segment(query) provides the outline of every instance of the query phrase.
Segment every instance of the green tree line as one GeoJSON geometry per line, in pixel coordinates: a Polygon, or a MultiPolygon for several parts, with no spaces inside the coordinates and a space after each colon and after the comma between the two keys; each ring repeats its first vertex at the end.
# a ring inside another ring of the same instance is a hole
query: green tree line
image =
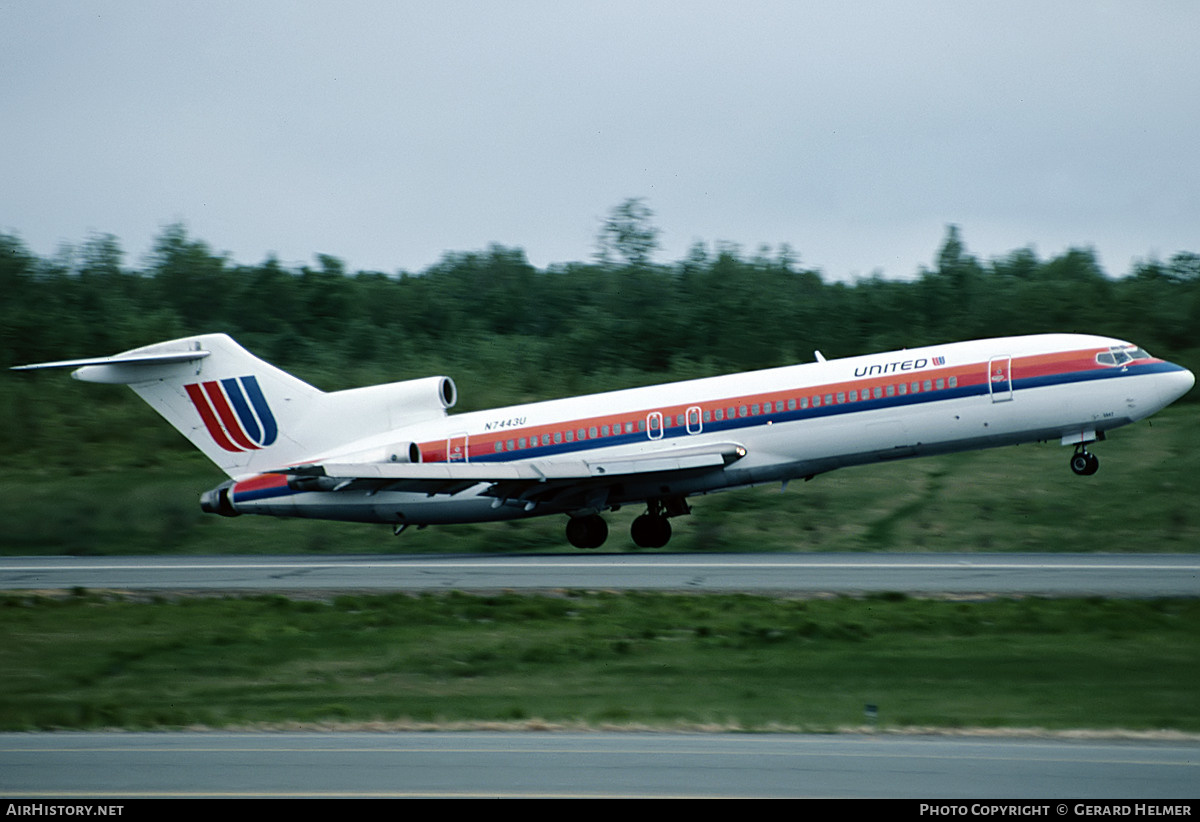
{"type": "MultiPolygon", "coordinates": [[[[256,353],[326,390],[445,372],[460,382],[461,407],[468,408],[809,360],[815,348],[832,357],[962,339],[1054,331],[1091,332],[1125,338],[1194,369],[1200,366],[1200,255],[1182,251],[1166,261],[1144,261],[1123,277],[1109,276],[1086,247],[1042,260],[1028,247],[985,262],[970,254],[959,229],[950,225],[931,265],[902,280],[873,277],[853,282],[827,281],[818,270],[802,267],[787,247],[748,254],[734,245],[695,245],[682,261],[652,263],[656,234],[649,211],[631,200],[611,213],[594,260],[535,269],[520,249],[494,245],[485,250],[449,253],[422,273],[349,272],[338,258],[317,254],[315,265],[289,269],[272,257],[257,265],[237,264],[177,224],[164,228],[141,268],[128,268],[117,237],[99,234],[49,259],[32,254],[17,236],[0,234],[0,363],[11,364],[107,354],[192,333],[226,331],[256,353]]],[[[82,426],[83,443],[107,438],[107,404],[127,402],[104,395],[49,391],[44,382],[5,372],[0,407],[0,434],[9,455],[29,454],[61,440],[50,425],[82,426]],[[93,411],[76,420],[69,408],[82,401],[93,411]]]]}

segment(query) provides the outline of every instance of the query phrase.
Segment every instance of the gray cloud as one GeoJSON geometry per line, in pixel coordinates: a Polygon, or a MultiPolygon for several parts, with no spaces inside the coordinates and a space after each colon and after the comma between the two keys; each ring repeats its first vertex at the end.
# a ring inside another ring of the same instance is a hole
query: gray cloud
{"type": "Polygon", "coordinates": [[[1200,249],[1199,53],[1200,8],[1189,2],[954,3],[660,2],[508,3],[288,2],[168,4],[130,0],[82,3],[53,1],[0,7],[1,224],[43,255],[95,232],[115,233],[136,264],[164,223],[182,220],[193,235],[247,263],[274,253],[286,262],[308,262],[316,252],[342,257],[351,269],[421,270],[447,251],[479,249],[493,242],[522,247],[535,265],[589,259],[602,215],[625,197],[644,196],[662,230],[661,260],[680,259],[694,242],[787,245],[831,278],[872,273],[906,277],[930,261],[948,223],[960,224],[970,251],[988,258],[1029,244],[1046,256],[1070,246],[1094,246],[1109,273],[1124,274],[1133,258],[1200,249]]]}

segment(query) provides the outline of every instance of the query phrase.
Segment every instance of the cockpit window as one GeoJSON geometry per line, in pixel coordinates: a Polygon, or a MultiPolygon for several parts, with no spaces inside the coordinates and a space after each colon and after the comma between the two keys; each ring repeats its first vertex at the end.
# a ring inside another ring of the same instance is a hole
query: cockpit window
{"type": "Polygon", "coordinates": [[[1140,347],[1131,345],[1127,346],[1115,346],[1106,351],[1096,355],[1097,364],[1109,366],[1121,366],[1133,361],[1152,358],[1150,354],[1140,347]]]}

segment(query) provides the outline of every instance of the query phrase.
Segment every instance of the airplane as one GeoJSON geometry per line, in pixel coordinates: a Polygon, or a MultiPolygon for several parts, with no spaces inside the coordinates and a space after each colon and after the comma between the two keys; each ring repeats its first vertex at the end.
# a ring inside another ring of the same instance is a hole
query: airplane
{"type": "Polygon", "coordinates": [[[966,341],[830,360],[815,351],[816,362],[450,415],[458,390],[450,377],[437,376],[330,392],[322,391],[256,357],[225,334],[202,334],[141,347],[114,356],[16,366],[16,370],[71,367],[79,381],[128,385],[230,477],[201,496],[202,511],[228,516],[249,514],[391,524],[397,535],[408,527],[567,515],[566,538],[575,547],[594,550],[605,542],[609,528],[601,514],[628,505],[646,505],[646,512],[632,521],[631,538],[641,548],[663,548],[671,537],[670,519],[690,513],[689,498],[719,491],[812,477],[847,466],[1048,440],[1075,447],[1068,465],[1077,475],[1095,474],[1100,461],[1087,447],[1114,429],[1152,415],[1186,394],[1196,382],[1192,372],[1122,340],[1102,336],[1058,333],[966,341]]]}

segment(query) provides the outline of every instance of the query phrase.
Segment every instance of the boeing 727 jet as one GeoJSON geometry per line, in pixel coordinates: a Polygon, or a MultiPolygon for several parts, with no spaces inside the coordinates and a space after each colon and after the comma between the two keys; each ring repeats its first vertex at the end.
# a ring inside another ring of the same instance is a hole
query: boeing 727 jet
{"type": "Polygon", "coordinates": [[[770,369],[451,415],[458,391],[449,377],[432,377],[326,393],[257,358],[224,334],[205,334],[151,345],[108,357],[18,366],[18,370],[71,367],[80,381],[128,385],[230,477],[201,497],[202,510],[227,516],[250,514],[392,524],[397,534],[409,526],[504,520],[554,514],[567,516],[566,538],[577,548],[598,548],[608,536],[603,513],[629,504],[647,507],[632,523],[632,540],[640,547],[662,547],[671,536],[670,518],[690,513],[688,498],[716,491],[807,478],[846,466],[1039,441],[1057,441],[1074,449],[1069,464],[1077,475],[1095,474],[1099,461],[1087,447],[1114,429],[1147,417],[1185,395],[1194,385],[1193,373],[1122,340],[1082,334],[1047,334],[961,342],[847,358],[770,369]]]}

